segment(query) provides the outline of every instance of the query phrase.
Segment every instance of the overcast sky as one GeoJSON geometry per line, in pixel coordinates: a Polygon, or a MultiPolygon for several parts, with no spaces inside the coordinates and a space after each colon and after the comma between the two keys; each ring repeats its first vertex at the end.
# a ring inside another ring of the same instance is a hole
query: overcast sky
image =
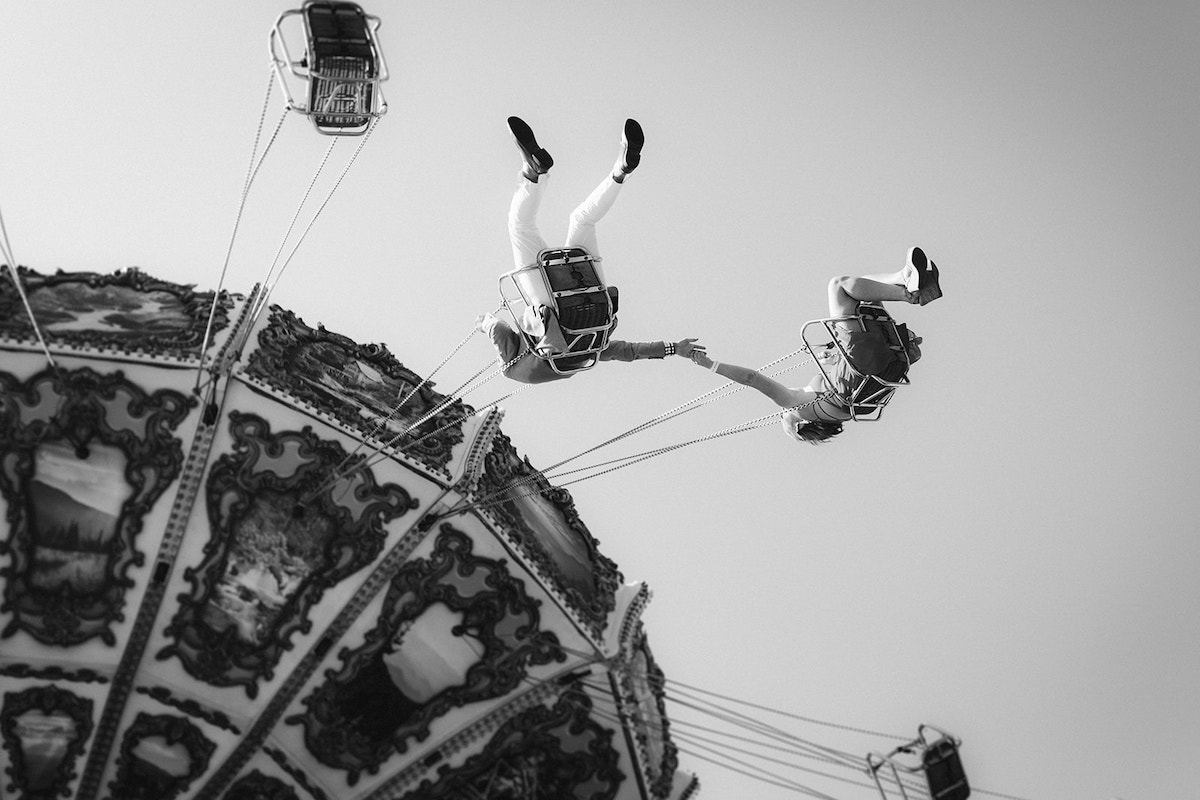
{"type": "MultiPolygon", "coordinates": [[[[925,338],[924,358],[879,424],[858,424],[821,449],[795,444],[776,427],[696,445],[571,487],[585,522],[630,580],[646,580],[656,595],[645,616],[651,646],[668,678],[821,720],[904,734],[929,721],[959,734],[973,785],[1027,799],[1188,798],[1200,727],[1197,363],[1192,298],[1200,239],[1200,6],[1193,2],[1110,3],[492,2],[368,3],[384,20],[390,109],[281,280],[274,301],[359,342],[384,342],[405,364],[426,375],[470,332],[475,315],[496,306],[496,276],[511,263],[504,220],[519,163],[504,118],[522,115],[557,160],[540,217],[547,240],[561,241],[569,212],[611,168],[625,117],[638,117],[646,131],[645,157],[598,233],[608,278],[622,290],[621,337],[638,341],[699,336],[716,359],[757,367],[797,348],[802,322],[823,315],[828,277],[899,269],[908,246],[920,243],[943,271],[943,300],[894,312],[925,338]]],[[[286,3],[8,2],[0,26],[0,208],[18,261],[40,271],[141,267],[159,278],[216,287],[268,81],[266,31],[286,3]]],[[[679,358],[617,365],[513,397],[502,428],[535,465],[550,465],[711,389],[715,377],[679,358]]],[[[328,142],[297,117],[286,124],[252,194],[229,268],[227,288],[246,292],[263,274],[328,142]]],[[[632,439],[628,453],[699,437],[771,411],[766,398],[745,392],[632,439]]],[[[703,798],[775,800],[797,796],[684,755],[681,766],[701,775],[703,798]]],[[[492,358],[485,340],[475,336],[437,379],[448,390],[492,358]]],[[[467,401],[481,404],[509,390],[496,380],[467,401]]],[[[356,143],[341,142],[330,160],[340,168],[356,143]]],[[[850,786],[837,796],[870,797],[850,786]]]]}

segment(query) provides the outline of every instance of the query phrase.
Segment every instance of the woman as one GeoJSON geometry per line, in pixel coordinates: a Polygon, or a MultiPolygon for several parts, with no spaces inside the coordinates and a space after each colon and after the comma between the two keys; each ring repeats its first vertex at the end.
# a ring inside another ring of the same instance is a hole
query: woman
{"type": "MultiPolygon", "coordinates": [[[[731,380],[758,390],[786,410],[782,417],[784,428],[795,440],[819,444],[842,432],[842,423],[852,417],[845,399],[860,379],[841,364],[834,364],[830,372],[833,385],[827,386],[824,376],[819,374],[802,389],[789,388],[753,369],[715,361],[702,350],[694,350],[690,356],[693,362],[731,380]]],[[[909,249],[905,267],[895,273],[857,277],[835,277],[828,283],[830,317],[856,316],[862,302],[906,302],[923,306],[942,296],[937,268],[918,246],[909,249]]],[[[835,333],[859,373],[895,381],[907,367],[896,358],[879,333],[865,331],[857,321],[835,322],[835,333]]],[[[919,358],[921,338],[909,334],[906,348],[910,364],[919,358]]],[[[840,353],[833,358],[841,361],[840,353]]]]}

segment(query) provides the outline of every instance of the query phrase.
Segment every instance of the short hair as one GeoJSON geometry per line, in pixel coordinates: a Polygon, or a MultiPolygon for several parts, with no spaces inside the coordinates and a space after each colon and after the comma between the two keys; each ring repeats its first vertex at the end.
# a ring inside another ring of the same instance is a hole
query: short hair
{"type": "Polygon", "coordinates": [[[799,414],[792,411],[784,413],[781,421],[786,432],[798,442],[804,442],[815,445],[824,443],[843,432],[843,424],[839,421],[811,421],[803,419],[799,414]]]}
{"type": "Polygon", "coordinates": [[[920,359],[922,354],[920,347],[924,338],[917,335],[909,329],[907,332],[907,339],[905,343],[906,352],[910,365],[915,363],[920,359]]]}

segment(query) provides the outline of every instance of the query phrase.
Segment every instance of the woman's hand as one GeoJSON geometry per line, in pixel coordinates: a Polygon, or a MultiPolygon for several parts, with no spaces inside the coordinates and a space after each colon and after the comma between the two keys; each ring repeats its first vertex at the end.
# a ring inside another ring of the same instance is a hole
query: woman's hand
{"type": "Polygon", "coordinates": [[[711,359],[703,348],[696,349],[694,348],[689,357],[694,363],[706,369],[710,369],[715,362],[711,359]]]}
{"type": "Polygon", "coordinates": [[[676,343],[675,347],[675,351],[677,355],[687,358],[693,358],[694,354],[698,353],[702,355],[705,353],[705,346],[696,343],[698,340],[694,338],[686,338],[676,343]]]}

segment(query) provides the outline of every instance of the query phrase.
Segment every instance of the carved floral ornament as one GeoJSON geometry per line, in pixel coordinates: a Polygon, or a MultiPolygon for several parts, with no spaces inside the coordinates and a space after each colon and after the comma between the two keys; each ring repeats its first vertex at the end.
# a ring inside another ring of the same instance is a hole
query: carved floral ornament
{"type": "MultiPolygon", "coordinates": [[[[22,266],[18,271],[35,318],[44,338],[51,343],[77,347],[141,352],[154,356],[197,357],[213,304],[213,292],[196,292],[193,287],[156,279],[134,268],[107,275],[83,272],[43,275],[22,266]]],[[[0,337],[35,340],[34,330],[15,286],[6,280],[0,282],[0,337]]],[[[228,327],[232,298],[224,292],[213,316],[213,333],[228,327]]]]}
{"type": "Polygon", "coordinates": [[[419,505],[402,486],[377,483],[370,469],[338,469],[356,466],[339,443],[318,438],[311,428],[273,433],[265,419],[256,415],[231,412],[229,418],[234,450],[215,460],[205,486],[211,532],[201,563],[184,571],[192,591],[179,595],[179,607],[165,633],[175,641],[157,653],[160,660],[176,656],[193,677],[215,686],[243,686],[249,698],[257,697],[261,680],[270,680],[283,651],[291,648],[294,634],[311,630],[310,612],[327,590],[373,562],[381,553],[386,536],[385,524],[419,505]]]}
{"type": "Polygon", "coordinates": [[[206,771],[216,747],[197,726],[185,718],[171,715],[155,715],[139,712],[125,733],[117,761],[116,779],[109,784],[110,795],[108,800],[174,800],[206,771]]]}
{"type": "Polygon", "coordinates": [[[363,771],[375,774],[386,760],[428,737],[432,721],[451,710],[472,703],[504,696],[520,686],[530,666],[566,660],[554,632],[542,630],[538,601],[526,595],[523,582],[510,575],[504,561],[474,555],[470,537],[447,524],[441,525],[431,556],[406,563],[391,581],[383,605],[383,613],[360,647],[343,651],[340,668],[327,671],[328,679],[303,701],[308,711],[287,718],[286,723],[303,725],[306,747],[323,764],[348,771],[347,781],[353,786],[363,771]]]}
{"type": "Polygon", "coordinates": [[[462,420],[473,411],[458,400],[420,424],[413,426],[447,399],[432,389],[433,385],[405,367],[382,345],[361,345],[344,336],[319,327],[314,330],[289,311],[273,306],[269,323],[259,334],[259,345],[248,357],[246,374],[317,409],[367,437],[387,442],[415,459],[444,472],[455,446],[463,441],[462,420]]]}
{"type": "Polygon", "coordinates": [[[136,546],[144,517],[179,473],[183,462],[182,441],[173,435],[195,401],[178,392],[164,389],[148,393],[118,372],[103,374],[84,368],[73,370],[46,370],[25,381],[0,371],[0,491],[8,502],[7,533],[0,543],[0,553],[8,554],[12,562],[0,571],[4,584],[3,610],[13,615],[0,638],[10,637],[22,629],[44,644],[68,647],[97,637],[111,646],[117,642],[110,624],[124,618],[124,596],[131,583],[129,569],[142,564],[145,556],[136,546]]]}
{"type": "Polygon", "coordinates": [[[544,476],[516,451],[508,437],[499,433],[485,461],[486,467],[480,478],[478,495],[503,499],[488,508],[537,567],[551,577],[570,605],[590,627],[595,636],[601,635],[608,623],[609,615],[616,607],[616,592],[624,579],[616,564],[599,551],[598,544],[581,519],[568,490],[551,486],[544,476]]]}
{"type": "Polygon", "coordinates": [[[5,796],[17,791],[24,800],[49,800],[66,795],[72,780],[76,777],[75,763],[82,752],[92,731],[92,701],[51,685],[31,687],[19,692],[5,692],[0,710],[0,732],[10,765],[6,770],[5,796]]]}
{"type": "Polygon", "coordinates": [[[593,703],[584,692],[569,687],[551,707],[538,705],[518,715],[500,727],[479,753],[472,755],[459,767],[442,766],[437,769],[437,777],[423,781],[413,790],[402,796],[401,800],[455,800],[466,797],[486,797],[498,800],[558,800],[565,798],[586,797],[592,800],[613,800],[626,776],[618,769],[619,756],[612,744],[614,731],[592,719],[593,703]]]}

